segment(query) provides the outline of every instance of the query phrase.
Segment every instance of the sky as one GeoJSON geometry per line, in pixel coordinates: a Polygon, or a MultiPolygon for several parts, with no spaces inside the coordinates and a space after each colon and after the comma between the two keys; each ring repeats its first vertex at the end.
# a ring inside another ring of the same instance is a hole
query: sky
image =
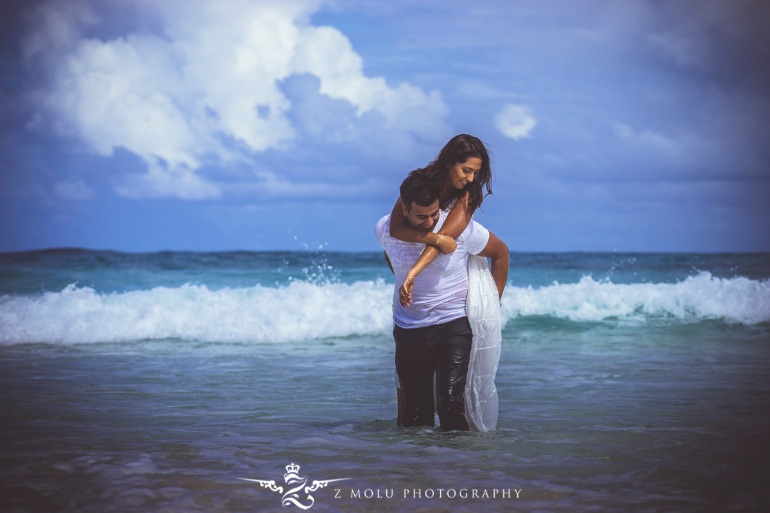
{"type": "Polygon", "coordinates": [[[770,252],[770,2],[762,0],[387,0],[4,0],[0,14],[0,252],[71,247],[137,252],[167,250],[277,250],[378,251],[372,228],[391,209],[406,172],[429,163],[452,136],[465,132],[483,139],[492,154],[493,192],[474,217],[503,239],[512,251],[770,252]]]}

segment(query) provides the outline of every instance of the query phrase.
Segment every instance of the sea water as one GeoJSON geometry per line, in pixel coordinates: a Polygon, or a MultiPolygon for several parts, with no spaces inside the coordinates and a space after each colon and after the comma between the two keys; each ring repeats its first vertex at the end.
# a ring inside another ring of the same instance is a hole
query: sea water
{"type": "Polygon", "coordinates": [[[770,499],[770,255],[604,254],[511,254],[509,282],[503,300],[503,349],[496,382],[501,403],[497,430],[487,433],[441,433],[429,428],[397,428],[391,312],[393,281],[380,253],[331,253],[318,251],[132,254],[71,249],[0,254],[0,512],[138,512],[375,511],[680,512],[769,511],[770,499]]]}

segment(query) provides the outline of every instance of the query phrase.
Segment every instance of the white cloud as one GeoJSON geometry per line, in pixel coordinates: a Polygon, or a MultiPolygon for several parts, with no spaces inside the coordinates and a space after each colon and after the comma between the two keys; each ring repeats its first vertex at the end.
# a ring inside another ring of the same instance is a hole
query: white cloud
{"type": "Polygon", "coordinates": [[[196,134],[190,118],[180,107],[175,96],[180,78],[166,68],[161,47],[163,43],[158,38],[135,37],[108,43],[92,40],[82,40],[57,70],[56,79],[44,96],[45,105],[60,123],[60,131],[79,138],[99,155],[110,155],[115,147],[124,147],[147,160],[158,158],[165,160],[171,166],[197,166],[196,147],[203,134],[196,134]]]}
{"type": "Polygon", "coordinates": [[[147,172],[140,175],[134,175],[124,178],[121,184],[117,186],[116,191],[125,197],[138,199],[144,198],[174,197],[187,200],[214,198],[220,197],[222,193],[220,188],[197,175],[194,169],[180,164],[169,166],[156,159],[149,159],[147,163],[147,172]]]}
{"type": "Polygon", "coordinates": [[[219,196],[223,189],[199,174],[203,165],[241,160],[269,149],[288,149],[297,136],[289,114],[294,104],[281,88],[281,83],[292,75],[309,74],[319,78],[320,94],[352,104],[357,117],[374,114],[385,130],[406,135],[444,131],[447,108],[438,92],[426,92],[410,84],[390,85],[381,77],[366,77],[362,59],[345,35],[333,27],[310,25],[309,18],[319,7],[319,2],[297,1],[200,0],[182,1],[121,0],[107,6],[93,0],[50,1],[36,10],[36,27],[25,40],[26,62],[42,66],[49,75],[45,86],[33,95],[49,123],[61,135],[81,141],[90,151],[107,156],[120,146],[141,157],[148,172],[121,185],[117,192],[131,197],[168,196],[191,199],[219,196]],[[93,35],[114,25],[122,10],[139,10],[143,17],[157,19],[162,31],[123,27],[123,33],[93,35]]]}
{"type": "Polygon", "coordinates": [[[529,137],[537,122],[532,109],[525,105],[506,104],[500,112],[495,116],[495,125],[500,132],[507,137],[516,140],[529,137]]]}
{"type": "Polygon", "coordinates": [[[396,88],[390,88],[382,77],[371,78],[364,76],[362,59],[352,48],[349,41],[342,33],[331,27],[303,27],[292,63],[292,71],[299,73],[307,72],[320,78],[320,92],[334,99],[343,99],[354,105],[359,116],[374,111],[382,115],[388,127],[397,126],[416,133],[436,128],[434,115],[443,118],[447,113],[447,109],[437,91],[427,94],[418,88],[405,83],[396,88]],[[416,116],[414,112],[431,113],[427,118],[421,115],[416,116]]]}
{"type": "Polygon", "coordinates": [[[627,124],[623,123],[615,123],[613,127],[616,136],[621,140],[663,153],[669,156],[678,156],[682,151],[681,145],[676,139],[648,129],[638,130],[627,124]]]}

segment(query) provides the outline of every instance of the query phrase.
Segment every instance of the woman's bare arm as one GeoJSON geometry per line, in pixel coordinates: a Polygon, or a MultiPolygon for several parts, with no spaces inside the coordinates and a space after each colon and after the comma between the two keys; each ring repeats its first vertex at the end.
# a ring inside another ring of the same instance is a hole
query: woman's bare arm
{"type": "MultiPolygon", "coordinates": [[[[460,198],[456,202],[438,233],[443,236],[451,237],[453,241],[463,232],[470,222],[472,215],[469,211],[468,204],[469,196],[467,193],[460,198]]],[[[404,306],[408,306],[411,302],[411,294],[413,290],[415,278],[432,262],[436,259],[439,254],[439,250],[432,245],[428,245],[413,266],[408,272],[404,281],[399,290],[399,297],[400,303],[404,306]]]]}
{"type": "Polygon", "coordinates": [[[430,246],[436,246],[443,253],[451,253],[456,247],[456,243],[453,237],[443,233],[426,232],[413,228],[408,222],[403,212],[403,203],[400,196],[396,202],[391,213],[390,236],[406,242],[421,243],[430,246]]]}

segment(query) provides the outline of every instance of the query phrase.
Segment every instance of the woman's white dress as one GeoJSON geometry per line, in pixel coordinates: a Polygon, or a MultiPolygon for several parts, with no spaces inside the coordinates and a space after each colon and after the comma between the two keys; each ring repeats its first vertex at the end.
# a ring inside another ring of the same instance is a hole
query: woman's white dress
{"type": "Polygon", "coordinates": [[[466,305],[467,314],[473,333],[472,349],[470,354],[465,395],[466,417],[470,430],[484,432],[495,429],[498,417],[498,394],[494,383],[501,352],[501,318],[498,291],[491,274],[486,258],[474,255],[468,255],[468,293],[466,305]]]}

